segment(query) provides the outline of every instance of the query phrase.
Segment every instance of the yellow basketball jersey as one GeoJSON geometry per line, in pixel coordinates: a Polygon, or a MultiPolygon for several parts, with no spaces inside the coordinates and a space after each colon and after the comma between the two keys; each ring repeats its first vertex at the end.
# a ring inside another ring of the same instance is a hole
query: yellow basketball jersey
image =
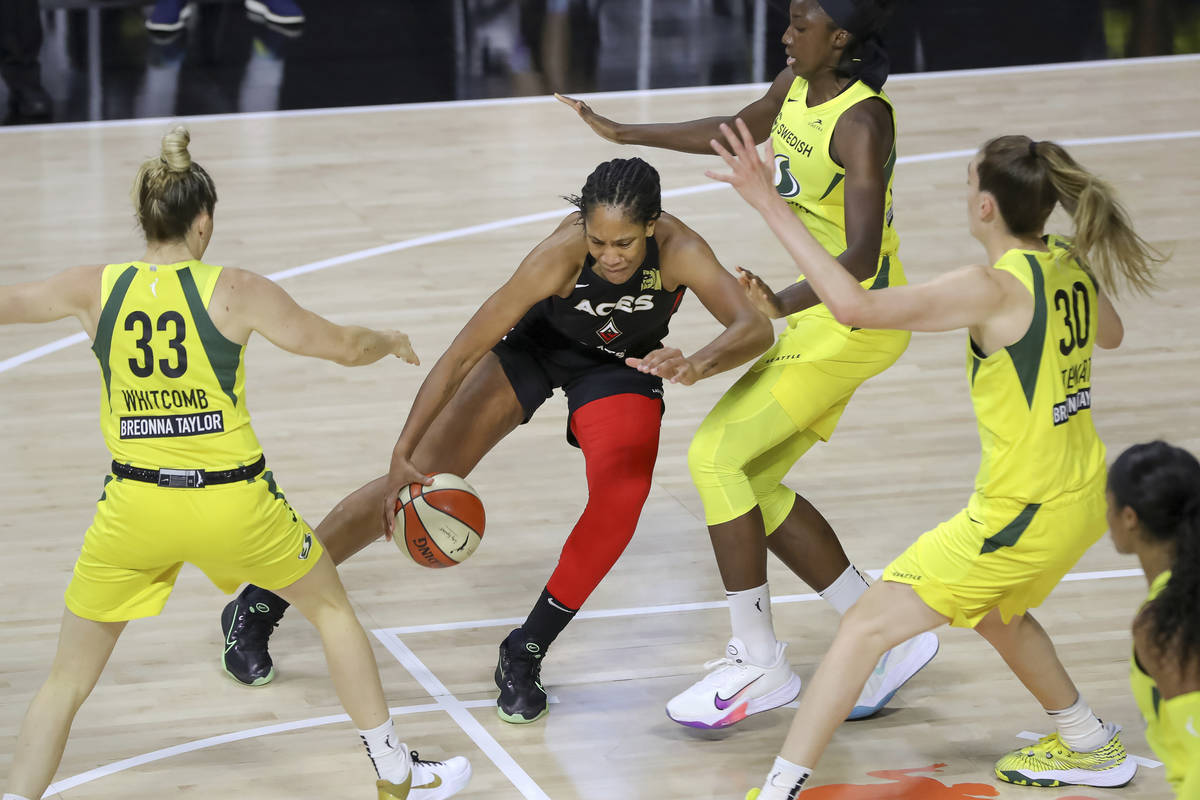
{"type": "MultiPolygon", "coordinates": [[[[1200,692],[1193,692],[1164,700],[1152,678],[1142,670],[1135,653],[1131,660],[1130,681],[1133,694],[1147,724],[1146,739],[1158,757],[1163,760],[1166,770],[1166,778],[1178,791],[1191,770],[1200,774],[1200,692]]],[[[1171,571],[1164,571],[1157,576],[1151,585],[1146,603],[1150,602],[1162,592],[1170,579],[1171,571]]],[[[1200,778],[1192,777],[1199,785],[1200,778]]]]}
{"type": "Polygon", "coordinates": [[[1105,449],[1092,423],[1091,365],[1098,313],[1097,284],[1070,254],[1065,240],[1049,236],[1045,239],[1050,251],[1010,250],[993,266],[1019,278],[1034,297],[1034,314],[1027,333],[1017,342],[984,357],[968,336],[967,370],[982,448],[980,467],[968,509],[987,503],[1011,501],[1033,507],[1089,485],[1105,470],[1105,449]]]}
{"type": "Polygon", "coordinates": [[[226,339],[215,326],[206,310],[222,268],[195,261],[156,266],[140,262],[106,265],[101,279],[101,310],[93,346],[103,377],[101,429],[114,460],[140,467],[223,469],[254,463],[263,452],[252,429],[246,404],[243,346],[226,339]]]}
{"type": "MultiPolygon", "coordinates": [[[[830,148],[835,127],[841,115],[851,107],[869,98],[877,98],[892,108],[891,100],[882,92],[876,92],[860,81],[853,82],[834,98],[811,108],[807,105],[808,82],[801,78],[795,78],[772,128],[777,190],[820,244],[833,255],[840,255],[847,247],[845,227],[845,169],[832,160],[830,148]]],[[[884,224],[880,251],[881,257],[896,257],[899,241],[893,222],[892,182],[896,158],[895,135],[897,131],[893,112],[893,146],[885,167],[886,191],[884,206],[884,224]]],[[[897,285],[896,281],[878,274],[865,283],[874,284],[882,278],[881,286],[897,285]]]]}
{"type": "MultiPolygon", "coordinates": [[[[852,82],[837,96],[811,109],[807,104],[808,82],[801,78],[795,78],[772,128],[777,190],[817,241],[835,257],[846,250],[844,178],[846,169],[832,160],[830,148],[837,121],[847,109],[868,98],[877,97],[892,108],[890,99],[859,81],[852,82]]],[[[885,167],[886,189],[884,201],[884,223],[879,260],[875,274],[861,284],[869,290],[907,284],[902,264],[897,256],[899,240],[893,224],[892,182],[896,156],[895,135],[897,131],[893,112],[893,146],[885,167]]],[[[802,329],[803,345],[810,346],[818,339],[826,341],[827,349],[837,347],[853,329],[839,324],[823,303],[788,316],[789,330],[802,329]]],[[[796,280],[805,280],[802,273],[796,280]]]]}

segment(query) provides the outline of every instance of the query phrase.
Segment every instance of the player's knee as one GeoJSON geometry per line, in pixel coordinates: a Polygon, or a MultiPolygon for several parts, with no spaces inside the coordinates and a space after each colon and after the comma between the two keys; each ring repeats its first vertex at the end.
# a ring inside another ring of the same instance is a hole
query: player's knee
{"type": "Polygon", "coordinates": [[[702,428],[693,439],[688,449],[688,465],[694,482],[699,486],[723,485],[731,479],[745,480],[741,463],[720,446],[720,437],[707,432],[702,428]]]}
{"type": "Polygon", "coordinates": [[[880,654],[897,644],[894,623],[886,616],[869,607],[871,603],[865,603],[860,600],[842,616],[838,629],[838,637],[849,637],[871,651],[877,650],[880,654]]]}

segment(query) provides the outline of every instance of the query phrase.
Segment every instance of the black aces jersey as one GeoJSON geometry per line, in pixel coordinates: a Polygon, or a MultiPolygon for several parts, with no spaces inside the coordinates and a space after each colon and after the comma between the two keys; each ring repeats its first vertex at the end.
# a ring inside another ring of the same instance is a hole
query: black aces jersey
{"type": "Polygon", "coordinates": [[[652,237],[647,240],[647,251],[643,264],[622,284],[611,283],[593,271],[594,259],[588,254],[573,291],[566,297],[551,296],[534,305],[517,324],[510,335],[533,338],[542,349],[585,349],[617,359],[641,357],[660,347],[667,333],[670,318],[677,309],[686,290],[682,284],[672,291],[662,289],[657,239],[652,237]]]}

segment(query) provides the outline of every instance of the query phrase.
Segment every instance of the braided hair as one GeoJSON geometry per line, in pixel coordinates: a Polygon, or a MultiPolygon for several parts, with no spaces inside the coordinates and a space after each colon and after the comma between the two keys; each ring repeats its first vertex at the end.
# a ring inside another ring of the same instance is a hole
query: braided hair
{"type": "Polygon", "coordinates": [[[1165,588],[1146,608],[1152,641],[1156,649],[1176,659],[1185,670],[1200,658],[1200,462],[1189,452],[1160,441],[1131,446],[1116,459],[1109,471],[1108,486],[1119,508],[1130,507],[1136,512],[1142,529],[1153,541],[1174,545],[1174,556],[1170,578],[1165,588]]]}
{"type": "Polygon", "coordinates": [[[662,212],[660,179],[657,170],[642,159],[636,158],[616,159],[600,164],[588,177],[579,195],[565,196],[566,200],[577,207],[586,221],[591,210],[599,206],[622,209],[632,222],[643,225],[658,219],[662,212]]]}

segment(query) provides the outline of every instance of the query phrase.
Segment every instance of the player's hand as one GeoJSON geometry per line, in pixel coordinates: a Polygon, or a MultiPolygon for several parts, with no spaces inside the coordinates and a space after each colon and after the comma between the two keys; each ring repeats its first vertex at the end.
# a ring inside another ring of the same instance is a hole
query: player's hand
{"type": "Polygon", "coordinates": [[[653,351],[642,358],[626,358],[626,364],[644,373],[649,373],[674,383],[686,385],[694,384],[701,376],[695,365],[676,348],[664,347],[653,351]]]}
{"type": "Polygon", "coordinates": [[[397,357],[402,359],[410,364],[419,365],[420,361],[411,344],[408,335],[398,331],[387,331],[390,341],[389,352],[397,357]]]}
{"type": "Polygon", "coordinates": [[[420,483],[424,485],[432,484],[432,478],[421,472],[414,467],[406,456],[396,452],[393,456],[387,480],[382,512],[386,540],[390,541],[394,533],[396,509],[399,493],[404,487],[413,483],[420,483]]]}
{"type": "Polygon", "coordinates": [[[749,129],[740,117],[735,120],[735,130],[723,122],[719,127],[726,141],[710,140],[711,147],[726,163],[733,173],[718,173],[712,170],[706,170],[705,175],[712,179],[730,184],[756,210],[763,212],[772,204],[782,202],[777,192],[774,171],[774,154],[770,141],[766,143],[761,158],[749,129]]]}
{"type": "Polygon", "coordinates": [[[782,302],[777,294],[757,275],[741,266],[736,266],[737,278],[753,305],[762,313],[770,319],[776,319],[784,316],[782,302]]]}
{"type": "Polygon", "coordinates": [[[594,131],[603,138],[614,143],[620,143],[618,134],[621,124],[613,121],[597,114],[584,102],[555,92],[555,97],[561,102],[573,108],[582,120],[594,131]]]}

